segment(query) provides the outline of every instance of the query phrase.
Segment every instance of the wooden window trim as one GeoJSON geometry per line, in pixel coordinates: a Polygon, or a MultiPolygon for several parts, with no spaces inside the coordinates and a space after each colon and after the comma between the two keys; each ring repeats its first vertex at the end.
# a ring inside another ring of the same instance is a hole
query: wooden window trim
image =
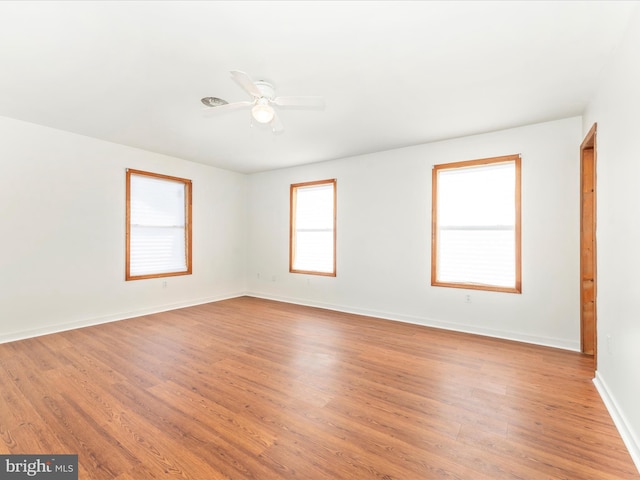
{"type": "Polygon", "coordinates": [[[337,273],[336,250],[337,189],[337,179],[321,180],[291,184],[290,189],[290,211],[289,234],[289,272],[292,273],[316,275],[335,277],[337,273]],[[293,268],[295,257],[295,240],[296,242],[295,229],[296,193],[298,188],[301,188],[320,185],[329,185],[333,185],[333,259],[332,272],[322,272],[310,270],[302,270],[293,268]]]}
{"type": "Polygon", "coordinates": [[[192,274],[192,181],[188,179],[134,169],[126,169],[126,228],[125,281],[156,278],[179,276],[192,274]],[[185,186],[185,245],[186,265],[187,269],[185,271],[138,275],[130,275],[130,268],[131,236],[131,175],[140,175],[183,183],[185,186]]]}
{"type": "Polygon", "coordinates": [[[521,264],[521,156],[517,155],[510,155],[435,165],[432,170],[432,199],[431,272],[431,285],[436,286],[511,293],[522,293],[521,264]],[[480,284],[443,282],[437,281],[437,254],[438,250],[437,237],[437,175],[440,170],[446,170],[510,162],[515,164],[516,177],[515,182],[515,243],[515,287],[504,287],[480,284]]]}

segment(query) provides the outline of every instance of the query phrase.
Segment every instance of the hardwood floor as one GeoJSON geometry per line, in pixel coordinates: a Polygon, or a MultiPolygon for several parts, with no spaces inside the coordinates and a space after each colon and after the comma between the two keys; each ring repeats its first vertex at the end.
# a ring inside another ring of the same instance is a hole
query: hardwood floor
{"type": "Polygon", "coordinates": [[[80,479],[122,480],[164,478],[196,479],[465,479],[636,479],[640,477],[591,381],[591,359],[577,353],[244,297],[0,345],[0,453],[78,453],[80,479]]]}

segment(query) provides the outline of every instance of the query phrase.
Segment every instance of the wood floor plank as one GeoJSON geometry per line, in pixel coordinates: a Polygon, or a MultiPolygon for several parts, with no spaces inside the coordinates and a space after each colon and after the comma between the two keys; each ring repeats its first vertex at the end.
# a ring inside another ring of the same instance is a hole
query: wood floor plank
{"type": "Polygon", "coordinates": [[[248,420],[216,402],[191,389],[187,389],[180,385],[172,382],[171,383],[154,387],[150,390],[163,401],[176,406],[187,418],[191,418],[202,425],[203,432],[209,430],[209,437],[218,436],[235,440],[240,447],[248,451],[250,455],[258,455],[270,446],[277,442],[278,436],[268,427],[248,420]]]}
{"type": "Polygon", "coordinates": [[[592,359],[578,353],[249,297],[243,297],[0,345],[0,453],[78,453],[80,478],[88,480],[202,479],[265,480],[375,479],[546,480],[632,480],[640,477],[591,380],[592,359]]]}

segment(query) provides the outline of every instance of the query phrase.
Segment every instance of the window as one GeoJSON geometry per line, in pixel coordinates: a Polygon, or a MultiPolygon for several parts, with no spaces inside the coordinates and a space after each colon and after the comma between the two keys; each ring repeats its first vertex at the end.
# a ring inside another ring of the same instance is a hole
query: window
{"type": "Polygon", "coordinates": [[[291,185],[290,194],[290,272],[335,276],[336,272],[335,248],[336,244],[336,179],[317,181],[291,185]]]}
{"type": "Polygon", "coordinates": [[[432,176],[432,250],[431,285],[521,293],[520,205],[520,155],[507,156],[439,165],[434,166],[432,176]]]}
{"type": "Polygon", "coordinates": [[[128,169],[126,177],[126,280],[130,280],[192,274],[191,249],[191,181],[175,177],[128,169]]]}

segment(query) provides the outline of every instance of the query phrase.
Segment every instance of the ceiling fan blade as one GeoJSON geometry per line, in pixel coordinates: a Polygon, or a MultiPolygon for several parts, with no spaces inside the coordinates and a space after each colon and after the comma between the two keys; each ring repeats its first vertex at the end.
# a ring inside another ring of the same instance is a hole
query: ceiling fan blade
{"type": "Polygon", "coordinates": [[[274,111],[274,116],[271,122],[270,121],[270,125],[274,134],[278,134],[283,132],[284,130],[284,126],[278,115],[274,111]]]}
{"type": "Polygon", "coordinates": [[[207,107],[204,111],[205,116],[209,116],[215,114],[225,111],[235,110],[252,106],[254,102],[250,101],[242,101],[240,102],[230,103],[213,107],[207,107]]]}
{"type": "Polygon", "coordinates": [[[260,90],[246,73],[239,71],[231,71],[230,73],[235,81],[248,93],[252,96],[258,98],[263,96],[260,90]]]}
{"type": "Polygon", "coordinates": [[[285,96],[283,97],[276,97],[273,101],[274,104],[280,106],[303,107],[307,107],[324,108],[324,101],[323,97],[315,96],[285,96]]]}

